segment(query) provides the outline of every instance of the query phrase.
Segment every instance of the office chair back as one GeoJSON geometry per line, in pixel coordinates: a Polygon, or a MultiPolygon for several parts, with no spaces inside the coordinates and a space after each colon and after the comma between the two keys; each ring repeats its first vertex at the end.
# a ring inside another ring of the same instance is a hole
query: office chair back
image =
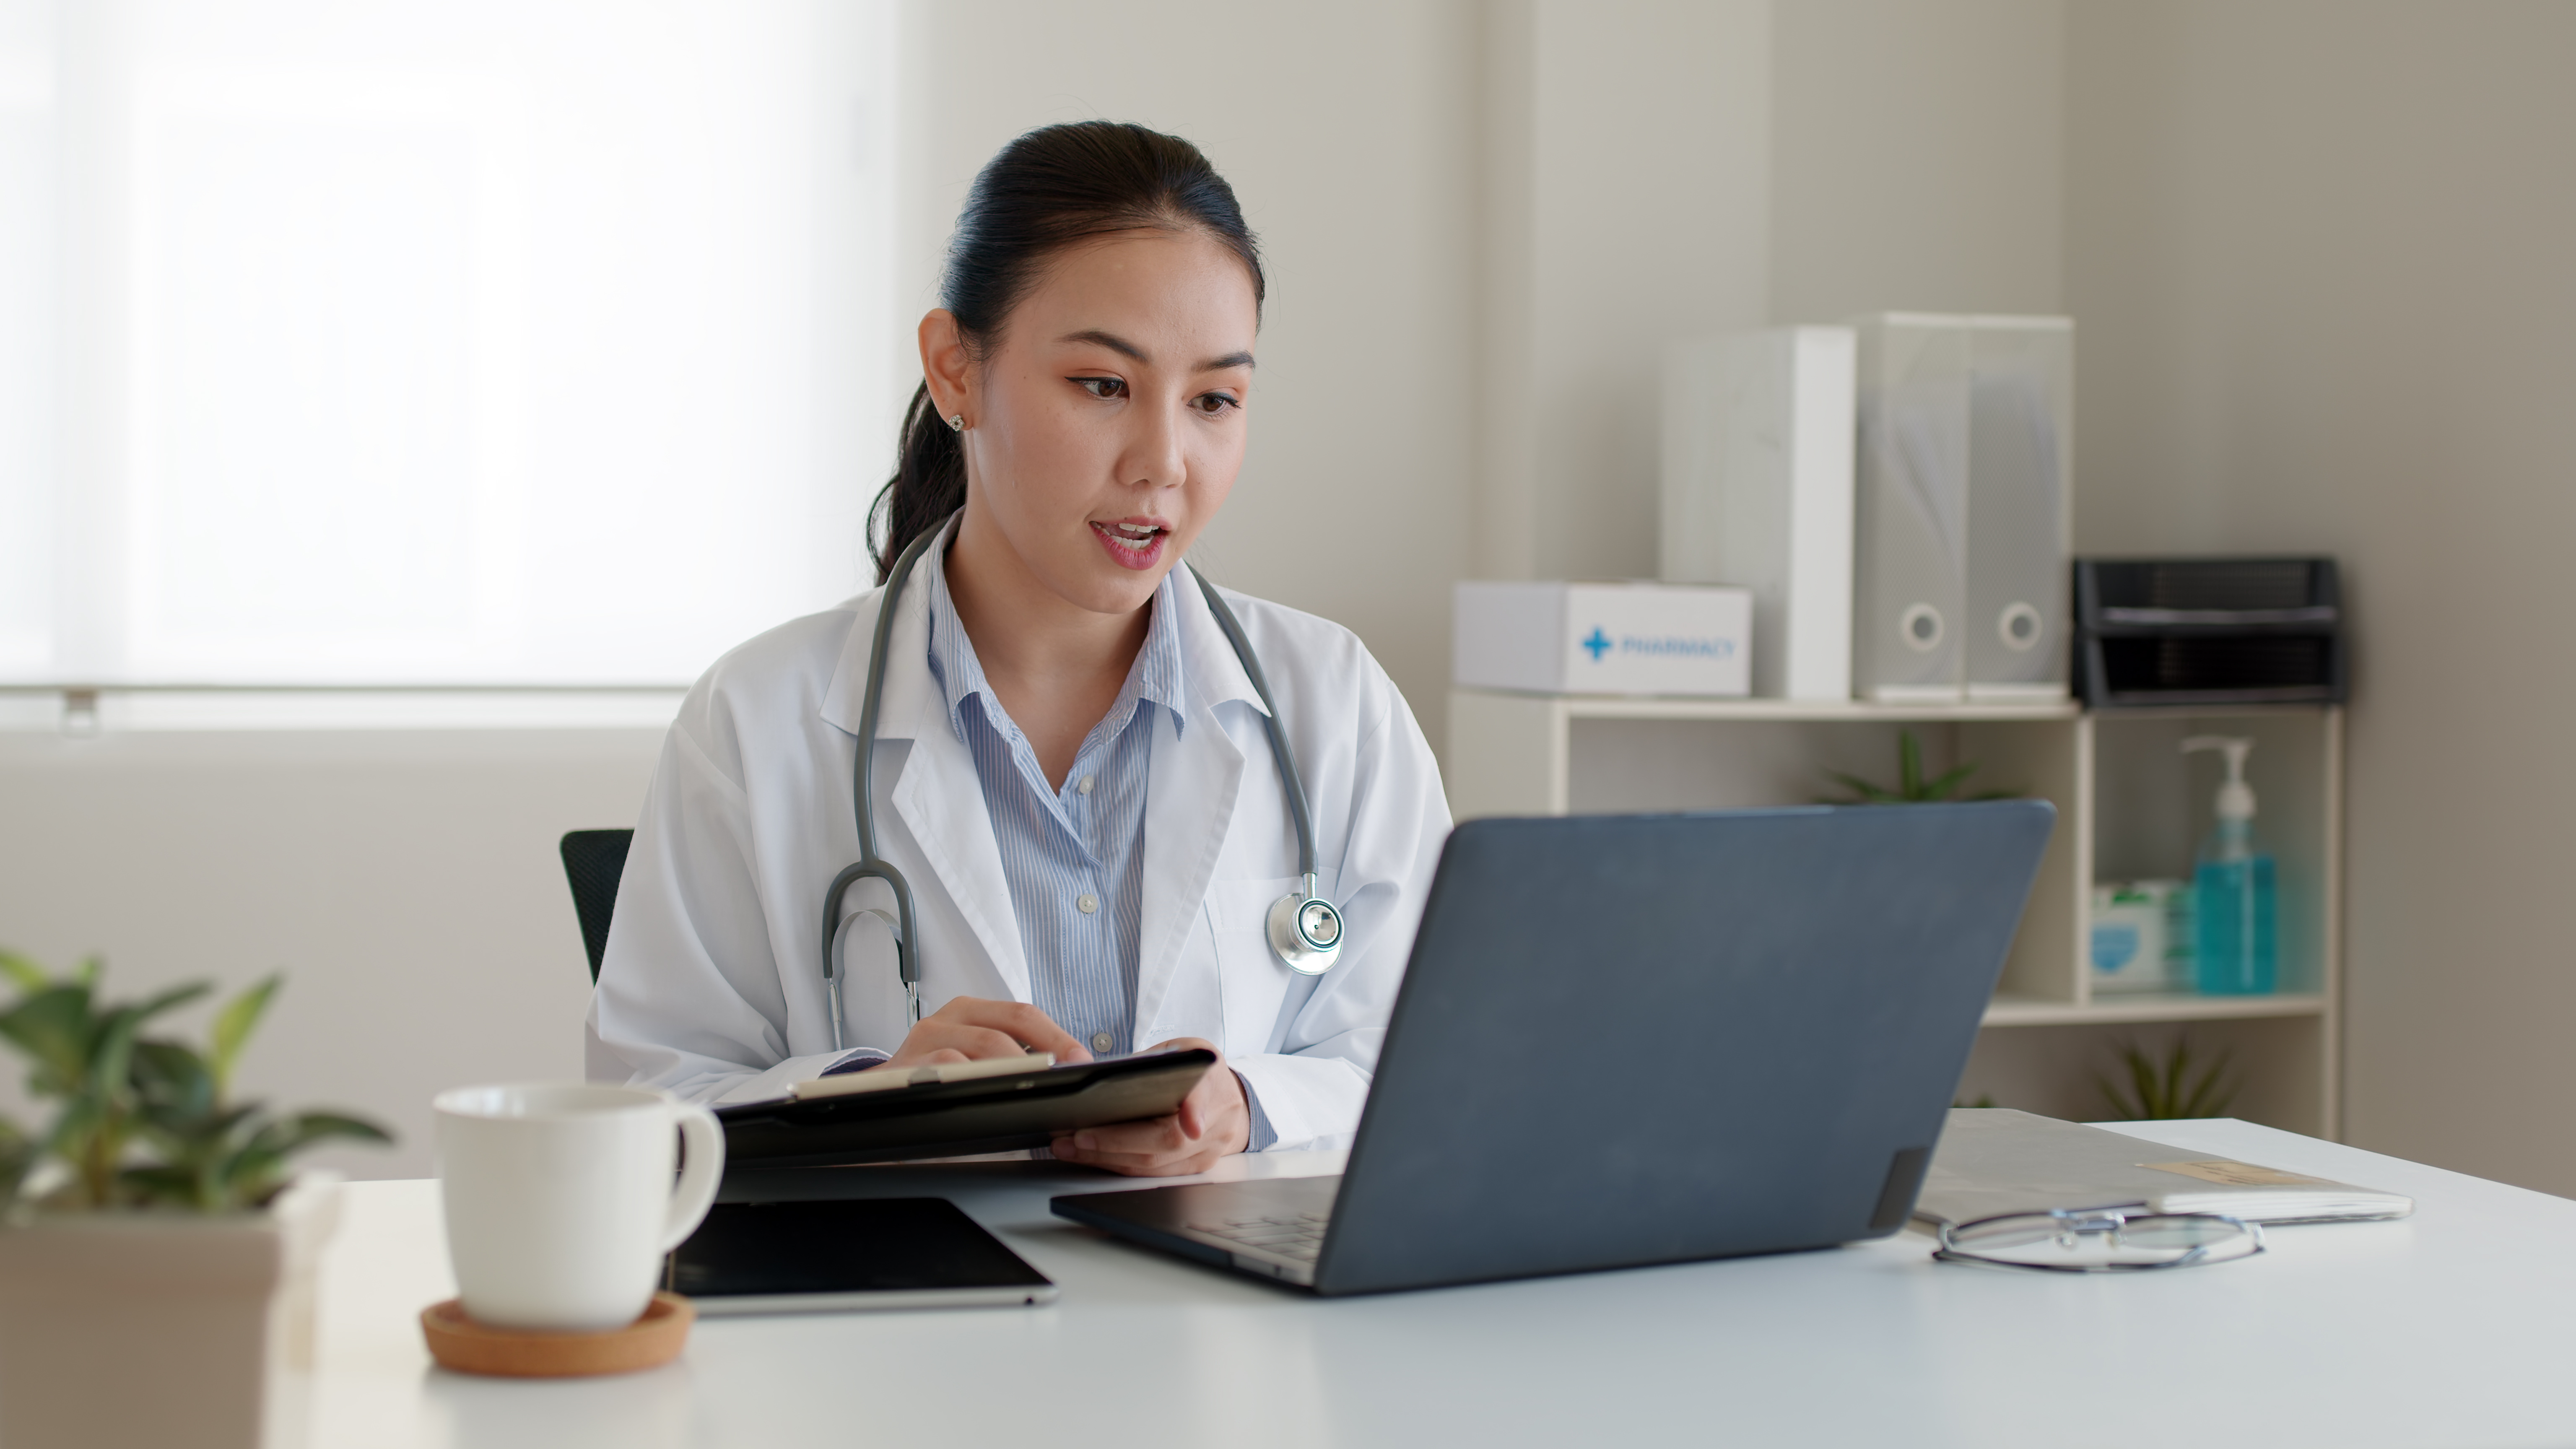
{"type": "Polygon", "coordinates": [[[574,901],[594,985],[600,973],[615,902],[633,833],[629,828],[568,831],[560,841],[560,853],[574,901]]]}

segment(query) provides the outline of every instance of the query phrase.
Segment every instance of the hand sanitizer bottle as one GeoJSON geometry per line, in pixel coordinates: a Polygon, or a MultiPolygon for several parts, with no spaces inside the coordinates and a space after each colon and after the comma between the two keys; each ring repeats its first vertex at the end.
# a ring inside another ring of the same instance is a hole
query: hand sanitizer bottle
{"type": "Polygon", "coordinates": [[[2199,991],[2211,994],[2260,994],[2273,992],[2277,980],[2275,863],[2271,855],[2260,850],[2254,836],[2255,797],[2244,778],[2245,761],[2256,741],[2240,737],[2194,736],[2181,742],[2184,753],[2223,751],[2227,775],[2215,798],[2216,823],[2198,852],[2193,896],[2196,921],[2196,980],[2199,991]]]}

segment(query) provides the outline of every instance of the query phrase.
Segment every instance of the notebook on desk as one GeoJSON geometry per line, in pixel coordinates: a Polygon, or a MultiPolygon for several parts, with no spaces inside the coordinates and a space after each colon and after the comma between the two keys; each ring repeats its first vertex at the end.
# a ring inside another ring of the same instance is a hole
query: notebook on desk
{"type": "Polygon", "coordinates": [[[2212,1213],[2268,1225],[2395,1218],[2411,1214],[2414,1202],[2405,1196],[2227,1159],[2207,1158],[2121,1133],[2008,1109],[1953,1109],[1914,1211],[1918,1222],[1955,1225],[1999,1216],[2092,1208],[2138,1208],[2157,1213],[2212,1213]]]}

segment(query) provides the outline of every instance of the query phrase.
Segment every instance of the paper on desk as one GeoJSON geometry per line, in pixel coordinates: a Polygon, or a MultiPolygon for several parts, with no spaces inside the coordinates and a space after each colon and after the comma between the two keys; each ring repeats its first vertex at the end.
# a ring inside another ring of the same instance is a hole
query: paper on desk
{"type": "Polygon", "coordinates": [[[2007,1109],[1953,1109],[1914,1212],[1920,1222],[1958,1224],[2001,1215],[2069,1209],[2124,1207],[2162,1213],[2216,1213],[2262,1223],[2381,1219],[2407,1216],[2415,1204],[2404,1196],[2223,1159],[2141,1162],[2170,1150],[2123,1134],[2007,1109]]]}

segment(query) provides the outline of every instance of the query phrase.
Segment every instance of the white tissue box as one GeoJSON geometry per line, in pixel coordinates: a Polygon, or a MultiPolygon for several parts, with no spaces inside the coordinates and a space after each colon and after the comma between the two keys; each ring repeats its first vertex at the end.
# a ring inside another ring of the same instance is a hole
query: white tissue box
{"type": "Polygon", "coordinates": [[[1536,692],[1741,697],[1750,691],[1751,597],[1745,588],[1630,582],[1467,582],[1455,585],[1453,679],[1459,686],[1536,692]]]}

